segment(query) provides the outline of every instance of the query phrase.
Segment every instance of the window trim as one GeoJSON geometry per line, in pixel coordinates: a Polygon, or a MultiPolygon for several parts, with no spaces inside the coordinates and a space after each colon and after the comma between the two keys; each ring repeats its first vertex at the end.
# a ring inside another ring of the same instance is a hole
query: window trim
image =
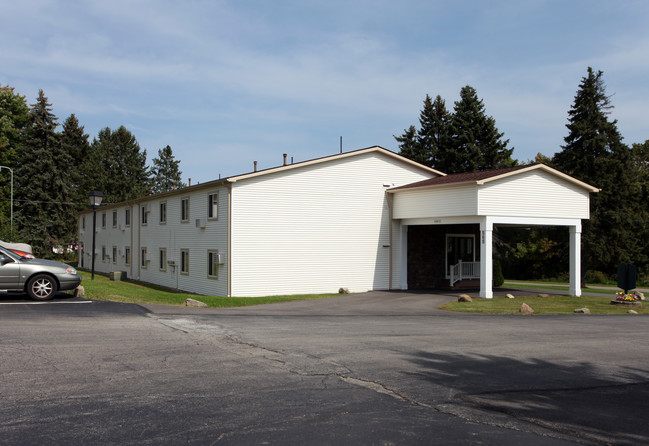
{"type": "Polygon", "coordinates": [[[130,246],[126,246],[125,249],[125,255],[124,253],[125,260],[125,264],[126,266],[130,266],[131,249],[130,246]]]}
{"type": "Polygon", "coordinates": [[[112,227],[115,228],[118,226],[118,214],[117,210],[114,210],[112,216],[112,227]]]}
{"type": "Polygon", "coordinates": [[[219,208],[219,195],[218,191],[208,194],[208,203],[207,216],[208,220],[218,220],[219,208]],[[214,214],[214,210],[216,210],[216,215],[210,215],[214,214]],[[216,197],[216,201],[214,201],[213,197],[216,197]]]}
{"type": "Polygon", "coordinates": [[[218,250],[207,250],[207,278],[214,280],[219,280],[219,264],[214,262],[213,257],[214,255],[218,256],[219,252],[218,250]]]}
{"type": "Polygon", "coordinates": [[[189,275],[190,271],[190,259],[189,255],[190,251],[189,249],[184,249],[184,248],[180,250],[180,274],[187,275],[189,275]]]}
{"type": "Polygon", "coordinates": [[[140,267],[144,269],[147,269],[148,262],[149,260],[147,259],[148,251],[146,247],[141,247],[140,250],[140,267]]]}
{"type": "Polygon", "coordinates": [[[126,208],[125,209],[125,227],[130,227],[130,219],[131,221],[130,208],[128,207],[126,208]]]}
{"type": "Polygon", "coordinates": [[[117,262],[117,247],[118,246],[114,245],[112,247],[112,259],[111,259],[113,264],[116,264],[117,262]]]}
{"type": "Polygon", "coordinates": [[[166,224],[167,222],[167,201],[161,201],[159,204],[159,223],[162,224],[166,224]]]}
{"type": "Polygon", "coordinates": [[[181,200],[180,219],[181,223],[188,223],[190,220],[190,198],[188,197],[182,197],[181,200]]]}
{"type": "Polygon", "coordinates": [[[106,216],[106,212],[102,212],[102,226],[101,224],[102,229],[105,229],[106,227],[106,223],[107,219],[106,216]]]}
{"type": "Polygon", "coordinates": [[[159,270],[164,273],[167,269],[167,249],[165,248],[159,248],[159,270]]]}

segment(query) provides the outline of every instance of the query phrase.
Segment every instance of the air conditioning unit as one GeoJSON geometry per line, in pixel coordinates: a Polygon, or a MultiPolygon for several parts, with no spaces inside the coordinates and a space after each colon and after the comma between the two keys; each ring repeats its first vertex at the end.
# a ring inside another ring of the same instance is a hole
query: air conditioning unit
{"type": "Polygon", "coordinates": [[[198,218],[200,219],[196,219],[196,227],[199,228],[204,229],[206,226],[206,219],[204,218],[198,218]]]}
{"type": "Polygon", "coordinates": [[[222,254],[217,254],[216,257],[216,263],[219,264],[224,264],[225,262],[225,256],[222,254]]]}

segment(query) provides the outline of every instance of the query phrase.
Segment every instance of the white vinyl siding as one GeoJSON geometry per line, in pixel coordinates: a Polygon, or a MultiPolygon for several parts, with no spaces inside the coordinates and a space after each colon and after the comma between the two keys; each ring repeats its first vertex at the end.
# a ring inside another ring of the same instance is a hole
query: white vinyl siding
{"type": "Polygon", "coordinates": [[[416,218],[461,216],[476,215],[477,207],[477,199],[476,186],[472,184],[428,188],[404,189],[395,193],[393,215],[394,219],[412,219],[416,218]]]}
{"type": "Polygon", "coordinates": [[[432,177],[430,172],[378,153],[370,153],[243,180],[232,184],[232,295],[237,296],[331,292],[337,292],[342,286],[354,292],[389,288],[389,212],[384,185],[402,185],[432,177]]]}
{"type": "Polygon", "coordinates": [[[487,183],[480,187],[478,198],[479,202],[478,215],[485,215],[533,217],[537,216],[563,218],[572,218],[589,219],[589,192],[581,187],[549,173],[538,169],[533,171],[520,174],[487,183]]]}

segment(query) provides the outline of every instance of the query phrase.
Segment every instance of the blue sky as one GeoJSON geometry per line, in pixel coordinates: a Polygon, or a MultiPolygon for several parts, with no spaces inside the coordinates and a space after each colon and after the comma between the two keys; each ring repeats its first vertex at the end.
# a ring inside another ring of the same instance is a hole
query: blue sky
{"type": "Polygon", "coordinates": [[[296,162],[338,153],[341,135],[345,151],[377,145],[397,151],[395,136],[412,124],[417,125],[425,94],[442,96],[451,110],[463,85],[473,86],[520,161],[530,160],[539,152],[550,156],[559,150],[566,133],[567,113],[588,66],[602,70],[621,134],[627,144],[649,140],[649,3],[643,0],[499,1],[402,1],[164,0],[58,1],[36,0],[4,3],[0,15],[0,84],[12,86],[32,104],[42,88],[61,122],[74,112],[92,140],[101,128],[125,126],[134,134],[151,161],[163,147],[169,144],[180,163],[184,181],[191,177],[193,184],[250,171],[256,159],[261,169],[280,165],[283,152],[296,162]]]}

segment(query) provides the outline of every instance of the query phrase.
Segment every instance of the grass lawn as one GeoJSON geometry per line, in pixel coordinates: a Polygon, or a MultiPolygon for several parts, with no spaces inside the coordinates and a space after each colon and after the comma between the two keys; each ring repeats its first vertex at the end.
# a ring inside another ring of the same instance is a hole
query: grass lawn
{"type": "Polygon", "coordinates": [[[258,297],[229,297],[207,296],[179,292],[149,284],[143,284],[131,281],[112,281],[106,276],[95,273],[94,280],[91,280],[91,274],[84,271],[78,271],[83,278],[81,283],[85,290],[85,297],[89,299],[131,303],[145,303],[182,306],[187,298],[195,299],[205,303],[210,307],[234,307],[254,305],[298,300],[315,299],[335,296],[338,294],[304,295],[274,296],[258,297]]]}
{"type": "Polygon", "coordinates": [[[584,296],[578,297],[550,295],[549,297],[527,296],[511,299],[504,297],[495,297],[491,299],[476,298],[471,302],[459,302],[455,301],[442,305],[440,309],[452,311],[491,314],[520,314],[520,308],[523,303],[527,303],[534,311],[534,315],[545,314],[574,314],[579,317],[588,315],[575,314],[574,310],[580,308],[588,308],[592,314],[626,314],[630,308],[641,314],[649,314],[649,302],[643,302],[643,307],[616,305],[612,305],[610,301],[614,299],[614,293],[610,291],[604,296],[584,296]]]}

